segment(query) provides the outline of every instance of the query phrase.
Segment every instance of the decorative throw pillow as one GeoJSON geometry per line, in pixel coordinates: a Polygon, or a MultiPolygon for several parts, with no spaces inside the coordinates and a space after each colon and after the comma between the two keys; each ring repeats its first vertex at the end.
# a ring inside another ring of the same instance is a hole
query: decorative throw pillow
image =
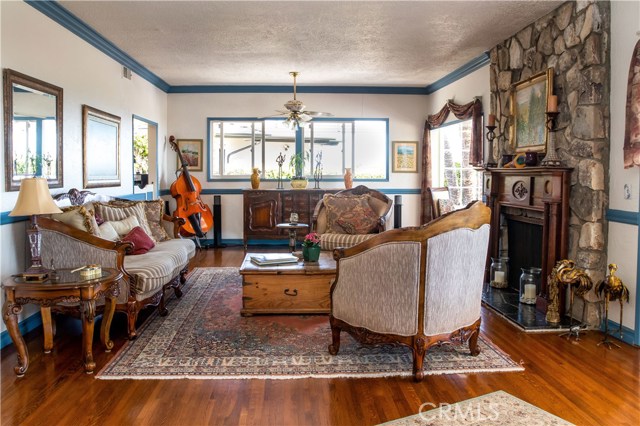
{"type": "Polygon", "coordinates": [[[443,215],[447,213],[451,212],[455,210],[455,207],[451,199],[440,199],[438,200],[437,200],[439,212],[440,215],[443,215]]]}
{"type": "Polygon", "coordinates": [[[106,239],[112,241],[116,241],[120,239],[120,236],[112,224],[112,222],[103,222],[99,227],[99,233],[101,238],[106,239]]]}
{"type": "Polygon", "coordinates": [[[138,221],[140,227],[152,238],[153,238],[151,230],[150,230],[143,205],[139,203],[123,206],[119,205],[115,205],[99,202],[93,202],[95,210],[105,221],[117,221],[122,220],[130,216],[135,216],[138,221]]]}
{"type": "Polygon", "coordinates": [[[129,242],[133,243],[133,252],[130,254],[137,255],[147,253],[151,249],[156,246],[154,242],[146,233],[141,227],[137,226],[132,229],[121,241],[129,242]]]}
{"type": "Polygon", "coordinates": [[[138,227],[140,226],[139,222],[135,216],[131,216],[119,221],[108,221],[103,224],[109,223],[113,228],[117,232],[118,236],[123,236],[128,234],[134,227],[138,227]]]}
{"type": "Polygon", "coordinates": [[[144,208],[145,214],[149,228],[151,232],[151,237],[157,242],[165,241],[173,238],[171,238],[162,225],[162,219],[164,212],[164,200],[160,199],[155,200],[138,201],[122,200],[113,200],[109,202],[110,205],[127,207],[141,204],[144,208]]]}
{"type": "Polygon", "coordinates": [[[325,194],[323,198],[327,213],[327,233],[355,234],[367,234],[373,231],[376,227],[378,223],[379,217],[372,209],[369,203],[369,195],[339,196],[335,196],[331,194],[325,194]]]}
{"type": "Polygon", "coordinates": [[[69,207],[65,207],[61,209],[63,213],[52,214],[51,218],[66,224],[77,229],[97,235],[98,227],[94,217],[84,206],[71,206],[69,207]]]}

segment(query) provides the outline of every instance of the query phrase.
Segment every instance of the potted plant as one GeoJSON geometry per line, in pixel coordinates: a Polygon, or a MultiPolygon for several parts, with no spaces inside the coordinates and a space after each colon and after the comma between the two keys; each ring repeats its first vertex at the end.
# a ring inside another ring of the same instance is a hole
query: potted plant
{"type": "Polygon", "coordinates": [[[320,252],[320,236],[315,232],[311,232],[305,236],[304,240],[302,244],[303,248],[303,257],[304,261],[316,262],[319,260],[320,252]]]}
{"type": "Polygon", "coordinates": [[[291,178],[291,187],[295,189],[302,189],[306,188],[308,183],[307,179],[304,175],[304,170],[306,162],[309,158],[309,152],[305,152],[303,153],[299,153],[292,155],[289,164],[291,168],[293,176],[291,178]]]}

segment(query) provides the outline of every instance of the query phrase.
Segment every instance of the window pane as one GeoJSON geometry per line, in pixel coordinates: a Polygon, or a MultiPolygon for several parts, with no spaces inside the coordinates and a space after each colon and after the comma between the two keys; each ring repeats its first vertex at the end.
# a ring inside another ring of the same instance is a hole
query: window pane
{"type": "Polygon", "coordinates": [[[281,154],[285,157],[285,161],[282,166],[283,179],[290,175],[290,171],[289,162],[291,155],[295,153],[295,132],[283,126],[283,121],[277,120],[264,120],[265,132],[265,155],[264,176],[269,179],[278,179],[278,170],[277,157],[281,154]]]}
{"type": "MultiPolygon", "coordinates": [[[[381,179],[386,177],[387,157],[388,150],[387,135],[387,121],[355,121],[355,137],[354,168],[353,173],[355,179],[381,179]]],[[[348,148],[346,153],[349,154],[348,148]]]]}
{"type": "Polygon", "coordinates": [[[222,124],[219,122],[211,122],[211,147],[209,155],[211,160],[210,163],[210,169],[209,173],[211,177],[216,176],[220,176],[220,160],[221,132],[221,128],[222,124]]]}
{"type": "Polygon", "coordinates": [[[224,122],[223,145],[223,151],[224,155],[223,162],[225,175],[250,175],[252,166],[251,158],[252,136],[253,131],[251,122],[224,122]]]}
{"type": "MultiPolygon", "coordinates": [[[[331,122],[315,122],[313,125],[313,133],[314,143],[313,150],[315,168],[315,159],[318,153],[322,153],[322,161],[323,177],[334,176],[340,176],[344,173],[343,156],[344,137],[343,130],[344,125],[351,128],[351,123],[331,122]]],[[[309,150],[307,143],[309,139],[305,139],[305,149],[309,150]]]]}
{"type": "Polygon", "coordinates": [[[432,179],[433,186],[445,186],[449,187],[450,199],[457,208],[462,208],[470,202],[478,199],[478,174],[469,163],[470,154],[471,128],[472,120],[466,120],[436,129],[431,131],[432,179]]]}

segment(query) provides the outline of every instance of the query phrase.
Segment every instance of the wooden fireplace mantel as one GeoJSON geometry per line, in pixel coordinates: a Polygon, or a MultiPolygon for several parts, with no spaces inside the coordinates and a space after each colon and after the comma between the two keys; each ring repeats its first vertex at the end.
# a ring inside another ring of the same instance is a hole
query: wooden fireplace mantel
{"type": "MultiPolygon", "coordinates": [[[[521,169],[507,168],[494,168],[486,170],[484,180],[484,193],[488,206],[492,209],[489,249],[489,257],[498,257],[501,236],[500,227],[500,216],[510,207],[532,214],[524,216],[521,220],[534,222],[542,226],[542,266],[541,289],[536,305],[540,311],[546,312],[547,302],[547,278],[557,261],[566,258],[568,254],[570,209],[569,204],[570,176],[573,168],[559,167],[526,167],[521,169]]],[[[485,279],[488,283],[489,262],[485,279]]]]}

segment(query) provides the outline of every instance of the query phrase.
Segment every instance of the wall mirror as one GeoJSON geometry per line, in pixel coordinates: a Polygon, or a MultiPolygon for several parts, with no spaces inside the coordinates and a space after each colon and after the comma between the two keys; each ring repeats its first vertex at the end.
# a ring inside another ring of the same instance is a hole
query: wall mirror
{"type": "Polygon", "coordinates": [[[53,85],[6,68],[3,72],[4,88],[4,104],[5,172],[5,181],[6,191],[18,191],[22,178],[37,176],[46,177],[50,188],[58,188],[63,186],[62,135],[62,120],[63,89],[53,85]]]}

